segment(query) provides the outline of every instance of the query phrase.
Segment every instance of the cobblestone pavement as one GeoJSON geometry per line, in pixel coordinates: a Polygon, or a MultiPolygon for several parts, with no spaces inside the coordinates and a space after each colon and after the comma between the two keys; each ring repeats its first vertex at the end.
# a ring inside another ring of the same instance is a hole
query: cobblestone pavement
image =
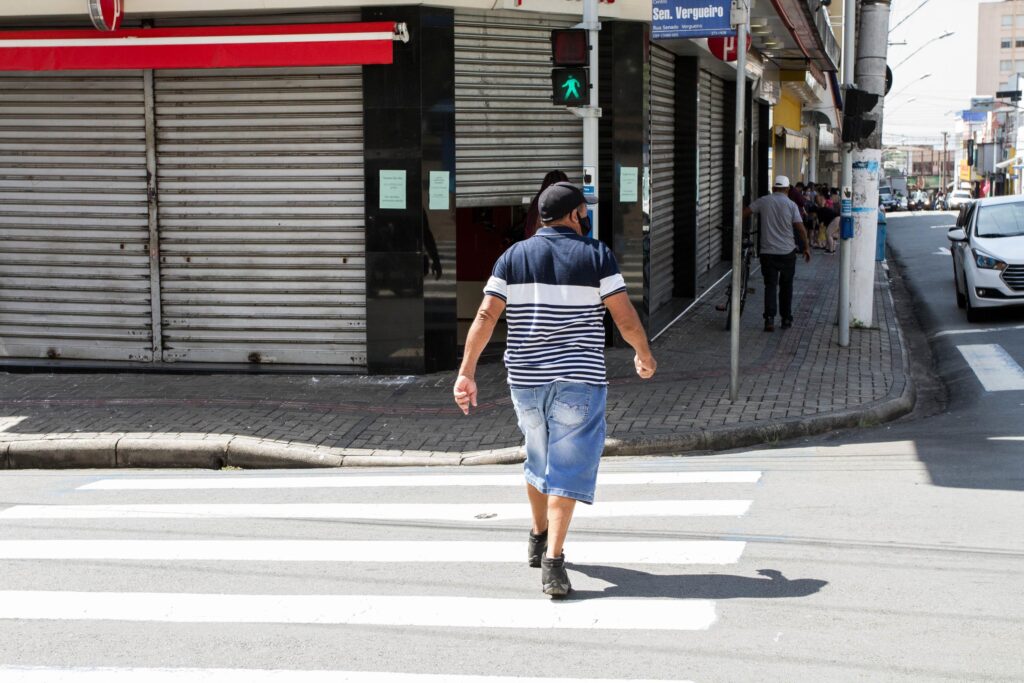
{"type": "MultiPolygon", "coordinates": [[[[82,438],[123,435],[139,438],[245,436],[277,443],[400,455],[438,456],[513,447],[521,442],[500,362],[480,367],[481,406],[469,417],[462,416],[451,400],[452,372],[424,376],[194,375],[143,373],[0,373],[0,441],[82,438]]],[[[729,402],[729,337],[723,326],[725,314],[714,309],[725,298],[722,286],[699,303],[653,345],[660,367],[654,380],[642,381],[633,372],[631,350],[610,348],[608,355],[610,386],[608,402],[609,437],[616,440],[661,439],[702,432],[773,424],[783,421],[867,408],[903,395],[908,383],[900,336],[884,270],[879,267],[876,285],[876,328],[851,330],[851,347],[842,350],[836,343],[837,257],[815,252],[812,263],[798,265],[794,307],[795,323],[793,329],[762,332],[762,288],[759,273],[751,277],[757,291],[749,296],[742,323],[740,401],[729,402]]]]}

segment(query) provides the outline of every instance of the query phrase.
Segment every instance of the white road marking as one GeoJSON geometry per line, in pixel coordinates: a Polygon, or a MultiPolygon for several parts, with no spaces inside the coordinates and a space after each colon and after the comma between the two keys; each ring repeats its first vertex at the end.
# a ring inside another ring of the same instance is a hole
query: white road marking
{"type": "MultiPolygon", "coordinates": [[[[335,475],[256,476],[199,477],[193,478],[174,477],[158,478],[113,478],[103,479],[80,486],[79,490],[194,490],[217,489],[272,489],[414,487],[456,486],[473,487],[511,486],[521,487],[526,484],[522,474],[504,474],[482,475],[475,474],[378,476],[339,474],[335,475]]],[[[720,471],[716,472],[618,472],[602,473],[599,477],[599,486],[624,485],[658,485],[702,483],[757,483],[761,477],[760,471],[720,471]]]]}
{"type": "Polygon", "coordinates": [[[3,417],[0,417],[0,433],[16,426],[23,421],[27,419],[27,416],[7,416],[3,417]]]}
{"type": "Polygon", "coordinates": [[[943,330],[930,335],[931,339],[947,336],[1000,332],[1024,330],[1024,325],[1015,325],[1017,326],[981,328],[970,328],[943,330]]]}
{"type": "Polygon", "coordinates": [[[269,670],[248,669],[148,668],[55,668],[33,667],[0,667],[0,679],[6,683],[693,683],[689,681],[635,679],[552,678],[435,674],[414,674],[389,672],[269,670]]]}
{"type": "MultiPolygon", "coordinates": [[[[530,507],[524,503],[423,504],[328,504],[133,504],[111,505],[17,505],[0,511],[0,519],[237,519],[241,518],[264,519],[325,519],[432,520],[481,522],[530,519],[530,507]]],[[[573,518],[641,517],[743,516],[752,504],[750,500],[664,500],[660,501],[619,501],[577,506],[573,518]]]]}
{"type": "Polygon", "coordinates": [[[940,247],[937,251],[932,254],[935,255],[951,256],[951,252],[949,248],[944,247],[940,247]]]}
{"type": "MultiPolygon", "coordinates": [[[[20,540],[0,541],[0,560],[90,560],[280,562],[396,562],[415,563],[452,562],[454,558],[472,558],[474,563],[519,563],[525,561],[525,543],[516,542],[352,541],[290,541],[274,540],[252,541],[191,540],[179,541],[149,540],[20,540]]],[[[597,542],[581,541],[572,543],[571,561],[582,564],[688,564],[722,565],[737,563],[746,545],[740,541],[679,541],[597,542]]]]}
{"type": "Polygon", "coordinates": [[[987,440],[994,441],[1024,441],[1024,436],[1008,436],[1004,437],[988,437],[987,440]]]}
{"type": "Polygon", "coordinates": [[[957,347],[985,389],[990,392],[1001,391],[1024,390],[1024,371],[1005,350],[1002,346],[995,344],[980,344],[978,345],[961,345],[957,347]]]}
{"type": "Polygon", "coordinates": [[[554,601],[541,596],[535,599],[513,599],[434,596],[352,595],[262,595],[118,592],[10,591],[0,591],[0,619],[207,623],[332,624],[468,628],[648,630],[684,631],[708,629],[716,619],[714,601],[693,599],[601,599],[554,601]]]}

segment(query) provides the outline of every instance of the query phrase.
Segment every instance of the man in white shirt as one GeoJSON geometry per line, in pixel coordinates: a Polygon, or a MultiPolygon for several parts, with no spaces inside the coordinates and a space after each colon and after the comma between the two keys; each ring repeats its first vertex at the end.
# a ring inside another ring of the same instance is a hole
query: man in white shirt
{"type": "Polygon", "coordinates": [[[755,213],[761,217],[760,259],[765,288],[764,311],[764,331],[774,332],[774,320],[777,313],[781,313],[783,330],[790,328],[793,322],[792,307],[793,282],[795,275],[797,244],[795,235],[799,235],[805,261],[809,263],[811,255],[809,238],[798,206],[789,199],[790,183],[788,176],[776,176],[772,194],[759,198],[743,211],[745,219],[755,213]]]}

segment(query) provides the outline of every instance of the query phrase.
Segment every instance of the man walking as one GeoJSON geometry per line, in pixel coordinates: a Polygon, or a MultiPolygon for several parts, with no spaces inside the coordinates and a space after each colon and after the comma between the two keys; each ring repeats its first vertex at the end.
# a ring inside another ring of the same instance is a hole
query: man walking
{"type": "Polygon", "coordinates": [[[604,448],[606,389],[603,314],[607,308],[623,337],[635,350],[634,366],[640,378],[651,378],[657,368],[643,327],[625,291],[624,281],[610,248],[598,241],[581,236],[590,230],[586,206],[597,202],[571,183],[559,182],[543,190],[538,203],[542,226],[533,238],[514,244],[498,260],[484,290],[484,298],[468,334],[463,361],[454,388],[455,401],[466,415],[477,402],[477,388],[474,378],[478,360],[506,306],[508,327],[507,349],[504,356],[512,398],[528,454],[524,469],[533,523],[528,545],[528,563],[541,568],[543,593],[555,597],[566,596],[572,588],[565,568],[563,546],[576,502],[593,503],[598,466],[604,448]]]}
{"type": "Polygon", "coordinates": [[[795,203],[789,199],[790,182],[788,177],[780,175],[775,178],[772,194],[759,198],[743,211],[745,218],[757,213],[761,218],[761,232],[760,259],[765,287],[764,300],[764,331],[774,332],[774,320],[777,313],[781,313],[783,329],[791,328],[793,322],[792,307],[793,282],[795,275],[797,243],[793,236],[798,234],[806,263],[810,261],[811,253],[810,243],[799,209],[795,203]]]}

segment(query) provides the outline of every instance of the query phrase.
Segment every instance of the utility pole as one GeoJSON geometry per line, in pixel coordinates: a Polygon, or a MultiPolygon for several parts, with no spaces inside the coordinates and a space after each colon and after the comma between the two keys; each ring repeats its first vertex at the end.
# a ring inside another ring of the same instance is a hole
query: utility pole
{"type": "MultiPolygon", "coordinates": [[[[852,198],[853,188],[852,144],[844,143],[842,149],[841,202],[840,274],[838,311],[838,338],[840,347],[848,347],[850,342],[850,300],[851,254],[853,231],[852,198]]],[[[844,105],[846,102],[846,90],[854,87],[856,32],[856,12],[857,0],[845,0],[842,57],[842,85],[844,89],[844,105]]]]}
{"type": "Polygon", "coordinates": [[[746,100],[747,96],[746,61],[749,14],[749,0],[733,0],[731,22],[737,29],[736,49],[737,53],[734,167],[731,299],[730,304],[730,333],[731,355],[730,398],[734,403],[738,398],[739,388],[739,354],[740,310],[742,279],[743,200],[745,165],[746,100]]]}
{"type": "MultiPolygon", "coordinates": [[[[590,90],[590,107],[581,108],[576,111],[583,119],[583,158],[585,191],[596,194],[598,193],[599,123],[601,112],[599,105],[599,41],[600,25],[598,12],[599,0],[583,0],[583,22],[576,27],[588,30],[590,50],[589,68],[591,85],[590,90]]],[[[592,237],[600,240],[599,223],[599,211],[591,211],[592,237]]]]}
{"type": "Polygon", "coordinates": [[[853,166],[853,186],[855,235],[851,251],[850,310],[851,325],[867,327],[872,325],[873,315],[879,175],[881,156],[887,52],[891,0],[862,0],[855,75],[859,89],[880,96],[871,117],[878,124],[863,146],[854,153],[853,166]]]}
{"type": "Polygon", "coordinates": [[[941,191],[945,193],[947,185],[947,179],[946,172],[947,168],[948,144],[948,132],[943,132],[943,148],[941,174],[941,191]]]}

